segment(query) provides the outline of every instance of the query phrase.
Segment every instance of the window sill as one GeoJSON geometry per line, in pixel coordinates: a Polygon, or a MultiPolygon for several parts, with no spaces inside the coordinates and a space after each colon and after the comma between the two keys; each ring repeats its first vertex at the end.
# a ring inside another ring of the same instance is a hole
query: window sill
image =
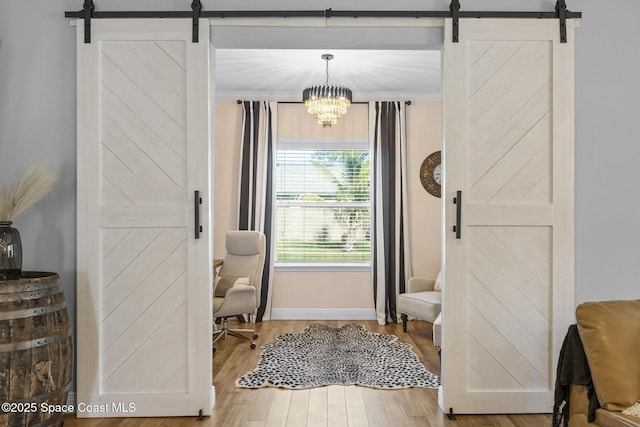
{"type": "Polygon", "coordinates": [[[315,263],[306,263],[302,264],[296,263],[279,263],[274,265],[274,271],[279,272],[369,272],[372,268],[370,264],[356,263],[343,263],[337,264],[315,263]]]}

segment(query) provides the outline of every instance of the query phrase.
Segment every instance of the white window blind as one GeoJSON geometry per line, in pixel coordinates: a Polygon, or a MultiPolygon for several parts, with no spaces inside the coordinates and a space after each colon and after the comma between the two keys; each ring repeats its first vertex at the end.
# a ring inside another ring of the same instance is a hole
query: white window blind
{"type": "Polygon", "coordinates": [[[371,205],[370,158],[367,140],[279,140],[276,156],[276,251],[275,262],[280,265],[292,264],[296,265],[369,264],[371,259],[370,220],[371,205]]]}

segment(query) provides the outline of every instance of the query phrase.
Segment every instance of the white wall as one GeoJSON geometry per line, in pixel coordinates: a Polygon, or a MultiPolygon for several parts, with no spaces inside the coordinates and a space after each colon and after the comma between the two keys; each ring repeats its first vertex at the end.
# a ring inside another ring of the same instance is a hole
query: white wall
{"type": "MultiPolygon", "coordinates": [[[[576,206],[575,239],[576,303],[588,300],[640,297],[640,266],[637,243],[640,239],[640,200],[636,186],[640,179],[640,150],[637,101],[640,97],[640,87],[637,83],[637,71],[640,67],[640,57],[636,54],[640,31],[636,21],[640,8],[638,0],[617,0],[610,2],[595,0],[568,0],[569,9],[583,11],[582,23],[576,34],[576,206]]],[[[60,183],[50,195],[18,218],[15,223],[22,233],[24,248],[24,267],[28,270],[49,270],[61,273],[70,314],[75,318],[75,203],[75,30],[63,16],[65,10],[81,10],[82,0],[38,0],[24,1],[0,0],[0,180],[12,183],[34,157],[44,157],[50,166],[61,173],[60,183]]],[[[448,10],[449,0],[343,0],[339,2],[327,0],[272,0],[268,7],[280,9],[313,9],[448,10]]],[[[556,1],[544,0],[462,0],[462,10],[553,10],[556,1]]],[[[96,3],[100,10],[180,9],[190,11],[190,0],[109,0],[96,3]]],[[[266,9],[264,0],[204,0],[204,10],[266,9]]],[[[378,44],[393,45],[396,41],[391,33],[385,32],[385,40],[346,39],[355,47],[378,44]]],[[[272,41],[274,46],[287,40],[272,41]]],[[[407,37],[401,44],[411,43],[407,37]]]]}
{"type": "Polygon", "coordinates": [[[42,159],[53,170],[59,173],[59,182],[50,194],[15,219],[14,226],[20,230],[23,247],[23,270],[53,271],[60,274],[71,319],[75,322],[76,212],[76,142],[75,30],[64,17],[64,8],[79,9],[80,5],[74,1],[47,2],[43,0],[32,3],[0,0],[0,181],[11,186],[19,180],[33,159],[42,159]]]}
{"type": "Polygon", "coordinates": [[[640,239],[640,202],[638,187],[640,180],[640,169],[636,165],[640,159],[640,135],[638,124],[638,112],[640,55],[637,54],[640,37],[640,26],[634,23],[640,12],[640,2],[633,0],[618,0],[604,4],[595,0],[581,0],[572,7],[583,11],[583,18],[576,40],[576,140],[575,153],[576,199],[575,237],[576,303],[595,300],[640,298],[640,251],[637,244],[640,239]]]}
{"type": "Polygon", "coordinates": [[[223,258],[225,253],[225,231],[238,229],[238,196],[239,182],[238,167],[241,155],[240,142],[242,135],[242,106],[231,100],[221,100],[216,102],[215,115],[215,135],[214,168],[213,174],[214,178],[214,233],[213,244],[214,258],[223,258]]]}
{"type": "Polygon", "coordinates": [[[442,106],[439,100],[427,101],[414,101],[407,109],[408,159],[409,179],[408,183],[409,223],[411,234],[412,267],[414,276],[435,278],[440,269],[441,259],[440,247],[441,239],[441,199],[433,196],[426,192],[420,181],[419,169],[424,160],[429,154],[442,149],[442,106]]]}

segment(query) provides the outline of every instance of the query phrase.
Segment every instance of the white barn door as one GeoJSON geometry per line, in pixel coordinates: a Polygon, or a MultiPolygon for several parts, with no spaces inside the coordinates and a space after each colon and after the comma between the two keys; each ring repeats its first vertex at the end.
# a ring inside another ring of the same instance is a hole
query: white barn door
{"type": "Polygon", "coordinates": [[[443,59],[444,91],[444,163],[445,167],[443,261],[444,282],[441,410],[463,413],[552,413],[554,377],[560,346],[574,314],[573,265],[574,20],[567,21],[568,43],[559,43],[559,21],[542,19],[460,19],[458,44],[451,42],[452,23],[449,18],[445,23],[443,59]],[[453,230],[458,219],[460,209],[459,238],[453,230]],[[462,195],[453,203],[458,191],[462,195]]]}
{"type": "Polygon", "coordinates": [[[84,25],[78,20],[77,49],[78,108],[77,349],[77,408],[79,417],[162,416],[209,414],[212,406],[211,340],[211,313],[210,156],[209,24],[201,19],[198,43],[192,43],[192,20],[152,19],[96,20],[91,24],[91,43],[84,44],[84,25]],[[197,209],[205,230],[195,239],[196,189],[204,201],[197,209]]]}

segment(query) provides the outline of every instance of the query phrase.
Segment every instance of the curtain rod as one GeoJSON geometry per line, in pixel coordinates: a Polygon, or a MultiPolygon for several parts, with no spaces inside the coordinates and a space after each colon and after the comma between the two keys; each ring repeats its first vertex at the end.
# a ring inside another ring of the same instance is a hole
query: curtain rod
{"type": "Polygon", "coordinates": [[[273,17],[288,18],[311,17],[322,17],[326,18],[337,17],[363,18],[367,17],[384,18],[453,18],[453,27],[452,42],[458,42],[459,18],[516,18],[559,19],[560,31],[560,39],[562,43],[566,43],[566,19],[582,18],[582,13],[569,11],[564,0],[556,0],[555,12],[497,11],[460,11],[460,0],[452,0],[448,11],[379,11],[363,10],[339,11],[331,9],[319,10],[298,10],[288,11],[284,10],[272,11],[267,10],[249,11],[203,11],[201,0],[193,0],[191,4],[192,11],[95,11],[95,6],[93,0],[84,0],[82,11],[65,11],[65,17],[84,19],[85,37],[85,43],[91,43],[90,26],[91,19],[117,18],[191,18],[193,30],[192,42],[198,42],[198,36],[199,18],[256,18],[273,17]]]}
{"type": "MultiPolygon", "coordinates": [[[[302,104],[302,102],[300,101],[276,101],[277,103],[282,104],[302,104]]],[[[368,104],[369,102],[364,101],[361,101],[357,102],[352,102],[352,104],[368,104]]],[[[407,105],[411,105],[412,101],[408,100],[409,101],[404,101],[406,106],[407,105]]],[[[246,101],[240,100],[236,100],[237,104],[241,104],[246,101]]],[[[250,102],[252,101],[247,101],[250,102]]]]}

